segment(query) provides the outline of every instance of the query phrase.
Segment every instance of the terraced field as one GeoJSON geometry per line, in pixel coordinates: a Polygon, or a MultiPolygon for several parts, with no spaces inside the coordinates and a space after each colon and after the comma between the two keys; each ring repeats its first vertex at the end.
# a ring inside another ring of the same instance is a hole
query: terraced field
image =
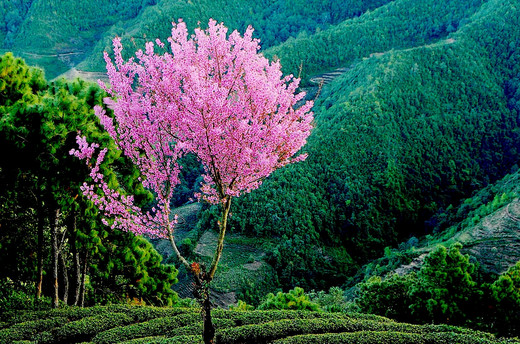
{"type": "MultiPolygon", "coordinates": [[[[255,343],[260,344],[274,343],[279,344],[320,344],[349,343],[382,344],[386,343],[399,344],[459,343],[463,344],[520,343],[514,339],[497,339],[491,334],[445,325],[415,325],[395,322],[386,318],[371,315],[292,311],[233,311],[217,309],[212,312],[216,329],[216,343],[223,344],[255,343]]],[[[202,343],[201,333],[202,325],[198,309],[176,308],[164,308],[118,305],[86,308],[67,308],[36,312],[11,312],[3,315],[0,325],[0,343],[16,343],[20,344],[39,343],[107,343],[164,343],[195,344],[202,343]]]]}

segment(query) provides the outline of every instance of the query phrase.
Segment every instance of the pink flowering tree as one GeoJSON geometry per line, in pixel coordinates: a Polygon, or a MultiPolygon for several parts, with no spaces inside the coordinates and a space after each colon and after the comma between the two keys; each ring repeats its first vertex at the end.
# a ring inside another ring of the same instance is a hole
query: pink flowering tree
{"type": "Polygon", "coordinates": [[[229,34],[225,26],[210,19],[207,30],[198,29],[189,37],[185,22],[174,23],[168,49],[162,41],[147,42],[145,51],[140,50],[126,62],[122,57],[122,46],[119,38],[114,39],[114,61],[105,53],[109,85],[101,84],[111,97],[105,99],[106,106],[113,110],[113,116],[108,116],[103,108],[97,106],[96,114],[119,148],[140,170],[142,184],[156,195],[156,206],[147,212],[134,205],[132,197],[114,191],[98,170],[106,151],[97,152],[97,143],[89,143],[80,135],[77,139],[79,147],[70,152],[90,165],[92,183],[83,185],[83,192],[103,212],[105,224],[141,235],[168,239],[179,260],[192,274],[195,280],[197,297],[201,303],[204,326],[204,343],[213,343],[214,332],[210,311],[209,286],[214,277],[222,252],[231,200],[259,187],[264,179],[280,167],[305,159],[305,154],[295,156],[306,142],[311,130],[313,118],[311,101],[303,102],[304,92],[297,93],[299,80],[282,74],[279,62],[270,62],[259,53],[259,41],[252,37],[253,30],[250,26],[242,36],[236,31],[229,34]],[[177,217],[170,207],[173,190],[179,183],[180,167],[177,160],[186,154],[196,154],[204,169],[203,180],[199,194],[195,195],[199,200],[219,205],[222,214],[218,223],[218,239],[211,264],[208,268],[196,262],[190,263],[181,254],[174,239],[177,217]]]}

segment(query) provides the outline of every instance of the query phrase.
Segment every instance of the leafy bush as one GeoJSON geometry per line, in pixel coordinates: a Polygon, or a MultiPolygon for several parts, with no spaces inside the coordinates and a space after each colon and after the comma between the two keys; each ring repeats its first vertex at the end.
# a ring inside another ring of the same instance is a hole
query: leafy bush
{"type": "Polygon", "coordinates": [[[268,293],[266,300],[261,303],[257,308],[261,310],[280,309],[303,310],[317,311],[320,309],[318,304],[311,301],[302,288],[296,287],[287,293],[279,292],[275,295],[272,293],[268,293]]]}
{"type": "Polygon", "coordinates": [[[238,305],[232,305],[228,308],[231,310],[236,311],[249,311],[254,310],[254,306],[250,305],[245,302],[241,300],[239,300],[237,304],[238,305]]]}
{"type": "Polygon", "coordinates": [[[203,344],[202,335],[179,335],[172,337],[168,338],[154,337],[148,337],[131,340],[120,342],[120,344],[188,344],[186,343],[193,344],[203,344]]]}
{"type": "Polygon", "coordinates": [[[482,338],[476,335],[461,334],[453,333],[427,333],[423,334],[385,331],[386,332],[372,331],[363,331],[361,332],[316,334],[303,335],[290,337],[277,340],[272,343],[277,344],[327,344],[331,343],[338,344],[372,344],[376,343],[381,344],[448,344],[454,343],[463,344],[485,344],[498,343],[494,339],[482,338]]]}
{"type": "Polygon", "coordinates": [[[427,342],[422,337],[422,335],[417,334],[394,332],[370,332],[364,331],[362,332],[357,332],[325,334],[315,334],[295,336],[281,339],[273,342],[275,344],[327,344],[331,343],[340,344],[370,344],[374,343],[385,344],[424,344],[427,342]]]}
{"type": "Polygon", "coordinates": [[[14,310],[41,310],[50,309],[51,303],[50,298],[44,297],[37,299],[35,297],[35,289],[33,284],[21,283],[16,283],[8,278],[0,279],[0,309],[13,311],[14,310]]]}
{"type": "Polygon", "coordinates": [[[328,293],[321,291],[316,292],[312,291],[308,294],[310,301],[318,304],[321,309],[327,312],[343,312],[349,309],[349,305],[346,300],[344,296],[344,292],[341,288],[337,287],[330,288],[328,293]]]}
{"type": "Polygon", "coordinates": [[[410,307],[412,300],[409,293],[412,285],[417,282],[416,274],[413,273],[403,276],[396,274],[392,274],[384,278],[378,276],[374,276],[370,278],[365,282],[359,284],[359,296],[356,302],[360,309],[364,312],[380,315],[402,321],[408,321],[412,320],[410,307]]]}
{"type": "Polygon", "coordinates": [[[2,329],[0,331],[0,343],[9,343],[13,341],[18,340],[30,339],[34,335],[42,331],[50,330],[55,327],[66,322],[66,317],[54,317],[44,319],[29,321],[17,323],[8,328],[2,329]]]}
{"type": "MultiPolygon", "coordinates": [[[[464,328],[446,325],[416,325],[391,321],[390,319],[368,314],[352,314],[283,310],[232,311],[216,308],[212,313],[217,331],[215,344],[250,343],[260,344],[271,343],[361,343],[370,344],[391,343],[445,344],[458,343],[463,344],[520,343],[517,339],[497,340],[493,335],[464,328]]],[[[18,315],[19,319],[33,317],[38,314],[42,319],[28,321],[14,322],[10,318],[6,324],[10,326],[0,330],[0,343],[71,343],[71,342],[140,344],[145,343],[168,343],[197,344],[202,343],[201,329],[202,325],[200,314],[188,309],[162,308],[120,305],[88,308],[81,312],[74,308],[58,309],[46,312],[27,312],[28,316],[18,315]]]]}
{"type": "Polygon", "coordinates": [[[71,342],[87,341],[99,332],[112,328],[125,325],[132,322],[132,318],[123,313],[107,313],[99,315],[87,317],[74,321],[69,322],[60,327],[55,328],[50,331],[43,332],[36,336],[35,339],[38,343],[48,343],[71,342]]]}
{"type": "Polygon", "coordinates": [[[129,324],[125,326],[111,328],[104,331],[100,331],[92,338],[92,342],[97,343],[104,343],[108,344],[112,343],[141,337],[165,335],[175,335],[178,328],[200,321],[201,318],[199,314],[195,312],[188,312],[190,313],[180,314],[175,316],[155,318],[145,322],[139,323],[129,324]]]}

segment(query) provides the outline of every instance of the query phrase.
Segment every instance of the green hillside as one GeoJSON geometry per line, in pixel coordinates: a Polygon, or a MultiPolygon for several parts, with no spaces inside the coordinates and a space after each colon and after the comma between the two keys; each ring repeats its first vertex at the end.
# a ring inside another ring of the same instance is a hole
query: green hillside
{"type": "Polygon", "coordinates": [[[1,33],[4,37],[1,47],[7,50],[11,50],[26,60],[29,64],[39,66],[45,69],[47,77],[51,79],[63,73],[84,59],[90,52],[93,46],[104,32],[118,22],[129,20],[136,17],[143,9],[153,3],[153,0],[119,1],[99,1],[95,2],[83,1],[69,1],[65,2],[41,0],[0,1],[0,22],[6,23],[4,27],[0,28],[1,33]]]}
{"type": "Polygon", "coordinates": [[[349,67],[363,58],[374,54],[383,53],[389,50],[421,46],[444,38],[466,24],[470,16],[477,12],[485,1],[477,0],[417,1],[409,0],[400,0],[391,2],[352,20],[347,20],[324,31],[311,35],[302,36],[288,41],[266,51],[266,55],[279,57],[286,73],[292,73],[297,75],[301,65],[303,78],[339,67],[349,67]]]}
{"type": "MultiPolygon", "coordinates": [[[[53,2],[46,0],[0,1],[0,22],[4,23],[0,28],[0,48],[6,51],[11,50],[23,57],[32,65],[36,65],[45,69],[47,77],[51,79],[66,72],[71,68],[89,72],[104,72],[103,51],[110,50],[112,39],[117,35],[123,37],[125,45],[143,47],[144,42],[152,38],[160,38],[166,40],[171,31],[170,23],[182,18],[191,29],[211,18],[222,21],[231,29],[239,29],[242,33],[248,25],[253,25],[264,48],[276,45],[302,32],[311,33],[325,29],[346,19],[358,16],[367,11],[385,4],[390,0],[361,1],[357,0],[339,1],[335,0],[319,1],[282,0],[242,1],[222,1],[204,0],[195,2],[182,0],[169,1],[153,0],[118,1],[83,1],[53,2]]],[[[81,74],[86,78],[90,74],[81,74]]],[[[97,75],[91,77],[97,79],[97,75]]]]}
{"type": "MultiPolygon", "coordinates": [[[[315,105],[316,127],[305,149],[309,154],[308,161],[279,172],[265,182],[261,190],[245,197],[236,208],[233,220],[236,230],[257,235],[277,234],[281,239],[270,260],[286,284],[298,283],[315,289],[314,281],[330,280],[330,276],[347,275],[359,264],[382,255],[384,247],[395,245],[413,235],[421,236],[432,231],[429,218],[451,205],[455,207],[473,192],[504,176],[519,159],[518,66],[519,47],[517,43],[519,10],[513,2],[490,1],[465,20],[466,24],[445,39],[413,48],[390,50],[361,60],[324,87],[315,105]],[[318,249],[322,244],[347,250],[340,259],[318,249]],[[502,45],[505,50],[496,48],[496,44],[502,45]]],[[[467,3],[447,1],[447,5],[467,3]]]]}

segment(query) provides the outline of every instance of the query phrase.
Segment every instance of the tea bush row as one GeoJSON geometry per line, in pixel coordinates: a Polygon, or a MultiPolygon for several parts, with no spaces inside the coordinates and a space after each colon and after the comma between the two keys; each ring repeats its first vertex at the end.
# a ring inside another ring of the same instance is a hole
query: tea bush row
{"type": "Polygon", "coordinates": [[[9,343],[13,341],[28,339],[40,332],[50,330],[59,325],[64,323],[67,320],[63,317],[53,317],[44,319],[28,321],[17,323],[8,328],[0,329],[0,343],[9,343]]]}
{"type": "Polygon", "coordinates": [[[511,339],[507,340],[496,340],[489,338],[484,338],[477,334],[466,334],[450,332],[432,333],[418,334],[420,333],[408,333],[387,331],[383,332],[377,331],[364,331],[360,332],[337,333],[315,334],[307,334],[283,338],[274,341],[273,344],[328,344],[332,343],[337,344],[429,344],[450,344],[454,343],[461,344],[496,344],[517,343],[519,342],[511,339]]]}
{"type": "MultiPolygon", "coordinates": [[[[216,328],[216,344],[263,343],[294,344],[317,343],[345,343],[440,344],[455,343],[466,344],[515,343],[520,344],[518,340],[498,341],[491,334],[448,325],[418,325],[395,322],[386,318],[371,315],[277,310],[263,311],[231,311],[216,309],[211,313],[216,328]]],[[[200,313],[193,309],[177,308],[163,308],[132,306],[106,306],[87,308],[70,308],[53,310],[45,313],[33,312],[17,315],[15,319],[34,319],[35,315],[40,315],[40,319],[13,323],[13,319],[6,320],[9,327],[0,329],[0,343],[15,343],[19,344],[38,343],[73,343],[86,342],[98,344],[113,343],[138,344],[143,343],[202,343],[202,323],[200,313]]]]}
{"type": "Polygon", "coordinates": [[[101,315],[90,316],[64,324],[63,326],[57,327],[49,331],[42,332],[34,337],[34,340],[40,344],[53,343],[51,344],[62,343],[67,343],[83,341],[87,341],[98,333],[115,327],[126,325],[132,323],[133,319],[125,313],[106,313],[101,315]]]}
{"type": "Polygon", "coordinates": [[[190,313],[181,314],[171,317],[164,317],[152,319],[139,323],[128,324],[125,326],[116,327],[103,331],[99,331],[92,339],[93,343],[108,344],[126,340],[140,337],[166,335],[173,330],[200,321],[201,317],[198,313],[192,312],[190,313]]]}
{"type": "Polygon", "coordinates": [[[221,330],[216,335],[217,343],[231,344],[249,342],[260,343],[264,343],[291,336],[306,334],[335,333],[344,332],[374,331],[379,332],[398,332],[423,335],[432,333],[436,334],[447,333],[445,332],[470,336],[474,335],[480,338],[492,340],[494,338],[491,334],[445,325],[438,326],[434,325],[416,325],[392,322],[383,322],[368,320],[357,320],[349,318],[339,319],[288,319],[258,324],[245,325],[221,330]]]}

